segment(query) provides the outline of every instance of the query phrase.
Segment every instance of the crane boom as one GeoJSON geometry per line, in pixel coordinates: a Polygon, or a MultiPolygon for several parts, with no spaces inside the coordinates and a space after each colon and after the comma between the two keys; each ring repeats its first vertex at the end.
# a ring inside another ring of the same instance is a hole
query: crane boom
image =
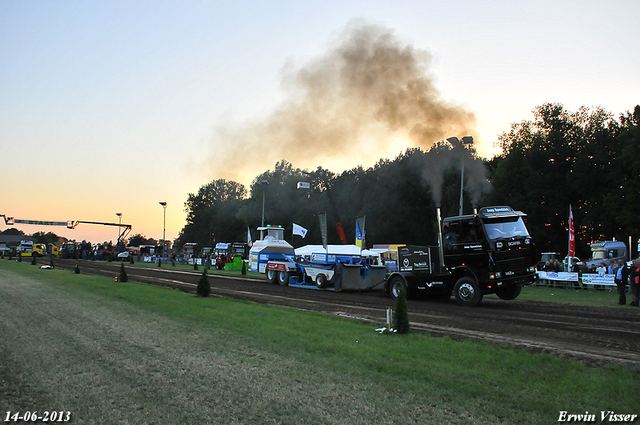
{"type": "Polygon", "coordinates": [[[80,224],[89,224],[111,226],[116,226],[123,229],[118,238],[118,242],[124,239],[132,229],[132,225],[128,224],[114,223],[91,221],[74,220],[64,221],[52,221],[36,220],[16,219],[13,217],[8,217],[1,213],[0,216],[4,219],[5,225],[23,224],[53,226],[64,226],[70,229],[75,229],[80,224]]]}

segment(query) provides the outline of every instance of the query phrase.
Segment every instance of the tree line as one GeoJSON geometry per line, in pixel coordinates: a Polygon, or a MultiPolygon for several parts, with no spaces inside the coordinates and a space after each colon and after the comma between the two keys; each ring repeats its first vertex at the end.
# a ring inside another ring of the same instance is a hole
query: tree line
{"type": "Polygon", "coordinates": [[[635,209],[640,193],[640,105],[616,118],[600,107],[569,112],[560,104],[549,103],[534,108],[534,119],[512,124],[511,129],[497,138],[501,153],[489,160],[479,157],[475,149],[456,142],[440,141],[428,149],[410,148],[393,159],[380,159],[372,168],[356,167],[338,174],[321,167],[310,171],[297,168],[285,159],[277,162],[273,168],[256,176],[248,189],[240,183],[223,179],[214,180],[200,187],[197,193],[189,193],[185,202],[186,222],[176,241],[175,248],[180,249],[185,242],[196,242],[202,246],[211,246],[217,242],[247,241],[247,227],[255,240],[258,235],[255,229],[262,223],[263,202],[265,224],[284,225],[286,238],[295,246],[321,243],[319,213],[327,213],[329,243],[339,243],[336,223],[342,223],[347,239],[352,243],[355,239],[355,219],[360,216],[366,216],[366,245],[390,243],[433,244],[437,242],[436,208],[440,207],[443,217],[459,213],[461,167],[464,167],[463,212],[468,215],[475,208],[488,205],[509,205],[528,214],[528,226],[539,251],[567,252],[569,205],[573,208],[578,255],[587,258],[591,241],[615,238],[626,241],[631,235],[635,242],[640,235],[640,225],[635,209]],[[305,239],[291,234],[292,222],[309,229],[305,239]],[[299,182],[308,183],[309,189],[300,188],[299,182]]]}

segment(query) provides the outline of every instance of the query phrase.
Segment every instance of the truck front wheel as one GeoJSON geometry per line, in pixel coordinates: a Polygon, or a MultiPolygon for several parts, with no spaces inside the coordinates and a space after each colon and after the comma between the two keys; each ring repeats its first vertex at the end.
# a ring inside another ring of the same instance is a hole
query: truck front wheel
{"type": "Polygon", "coordinates": [[[401,290],[404,290],[406,298],[408,298],[408,289],[406,284],[403,278],[399,276],[393,276],[389,282],[388,291],[390,296],[396,300],[399,296],[401,290]]]}
{"type": "Polygon", "coordinates": [[[464,276],[457,281],[454,288],[455,298],[460,305],[467,306],[476,306],[481,302],[483,295],[477,282],[471,277],[464,276]]]}
{"type": "Polygon", "coordinates": [[[516,284],[508,287],[501,288],[496,291],[496,295],[500,298],[504,300],[512,300],[518,297],[521,292],[522,287],[521,284],[516,284]]]}

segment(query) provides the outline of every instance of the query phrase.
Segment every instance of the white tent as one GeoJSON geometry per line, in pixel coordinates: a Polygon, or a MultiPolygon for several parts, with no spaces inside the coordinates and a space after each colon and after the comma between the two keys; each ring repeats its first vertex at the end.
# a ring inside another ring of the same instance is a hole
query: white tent
{"type": "Polygon", "coordinates": [[[328,245],[327,250],[321,245],[308,245],[295,249],[296,256],[309,256],[313,254],[323,254],[327,253],[331,255],[348,255],[368,257],[379,257],[379,253],[369,250],[361,250],[357,245],[328,245]]]}

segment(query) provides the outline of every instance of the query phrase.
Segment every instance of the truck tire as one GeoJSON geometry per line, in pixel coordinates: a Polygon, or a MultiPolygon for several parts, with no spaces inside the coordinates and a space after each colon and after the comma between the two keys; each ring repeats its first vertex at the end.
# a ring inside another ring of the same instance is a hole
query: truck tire
{"type": "Polygon", "coordinates": [[[277,273],[277,280],[280,286],[288,286],[289,282],[289,274],[288,272],[280,271],[278,272],[277,273]]]}
{"type": "Polygon", "coordinates": [[[327,278],[325,274],[324,274],[321,273],[317,275],[315,280],[315,284],[317,288],[325,288],[327,285],[327,278]]]}
{"type": "Polygon", "coordinates": [[[464,276],[457,280],[454,288],[455,298],[460,305],[467,306],[476,306],[482,301],[483,295],[479,286],[475,279],[468,276],[464,276]]]}
{"type": "Polygon", "coordinates": [[[518,297],[521,292],[522,286],[521,284],[515,284],[515,285],[503,288],[501,288],[496,291],[496,295],[500,298],[504,300],[512,300],[518,297]]]}
{"type": "Polygon", "coordinates": [[[392,298],[397,299],[399,295],[402,288],[404,288],[406,298],[409,298],[409,294],[407,285],[404,279],[400,276],[393,276],[390,280],[388,286],[388,290],[389,294],[392,298]]]}
{"type": "Polygon", "coordinates": [[[267,280],[271,283],[274,284],[277,282],[278,276],[278,271],[276,270],[267,270],[266,273],[267,280]]]}

